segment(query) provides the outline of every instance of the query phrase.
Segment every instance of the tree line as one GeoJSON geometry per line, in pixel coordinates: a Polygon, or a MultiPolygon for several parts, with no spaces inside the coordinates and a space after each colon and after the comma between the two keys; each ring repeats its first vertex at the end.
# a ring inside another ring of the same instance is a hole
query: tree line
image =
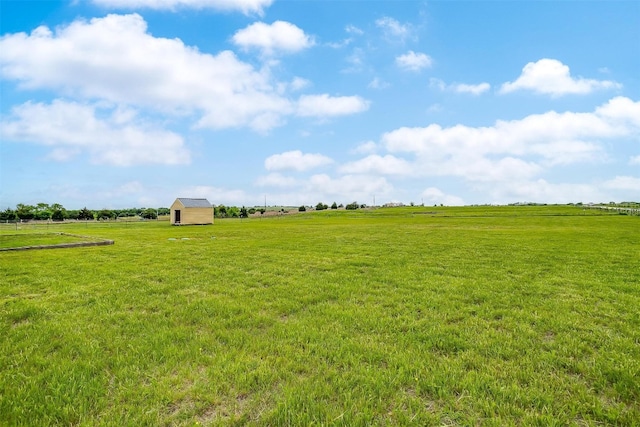
{"type": "Polygon", "coordinates": [[[21,203],[16,205],[15,209],[7,208],[3,211],[0,211],[0,221],[19,221],[42,220],[61,221],[68,220],[106,220],[127,217],[140,217],[146,219],[157,219],[158,215],[170,215],[170,208],[140,208],[91,210],[85,207],[78,210],[72,210],[64,208],[61,204],[55,203],[50,205],[46,203],[39,203],[36,205],[23,204],[21,203]]]}
{"type": "MultiPolygon", "coordinates": [[[[56,203],[52,204],[40,203],[33,205],[18,203],[14,209],[8,207],[4,211],[0,211],[0,221],[4,222],[37,220],[44,221],[87,220],[111,220],[129,217],[139,217],[145,219],[157,219],[157,216],[170,215],[170,209],[165,207],[157,208],[102,209],[98,210],[91,210],[86,207],[78,210],[66,209],[63,205],[56,203]]],[[[265,214],[266,208],[252,208],[218,205],[214,209],[214,217],[219,218],[245,218],[256,213],[265,214]]],[[[330,206],[319,201],[314,210],[341,209],[353,210],[367,207],[354,202],[346,205],[334,203],[330,206]]],[[[298,207],[300,212],[306,211],[305,205],[298,207]]],[[[281,209],[282,214],[287,212],[281,209]]]]}

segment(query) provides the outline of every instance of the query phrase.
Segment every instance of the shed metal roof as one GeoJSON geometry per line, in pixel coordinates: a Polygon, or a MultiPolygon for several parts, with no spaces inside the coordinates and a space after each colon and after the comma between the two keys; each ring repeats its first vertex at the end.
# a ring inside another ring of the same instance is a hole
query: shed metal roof
{"type": "Polygon", "coordinates": [[[178,198],[178,200],[182,203],[185,208],[211,208],[212,206],[208,200],[204,198],[178,198]]]}

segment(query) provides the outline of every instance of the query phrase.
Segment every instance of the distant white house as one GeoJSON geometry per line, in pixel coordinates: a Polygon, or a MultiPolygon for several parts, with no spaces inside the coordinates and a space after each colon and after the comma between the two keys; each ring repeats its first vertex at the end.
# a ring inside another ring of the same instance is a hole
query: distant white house
{"type": "Polygon", "coordinates": [[[171,206],[170,209],[170,221],[171,225],[198,225],[213,224],[214,220],[214,209],[212,204],[207,199],[201,198],[177,198],[171,206]]]}

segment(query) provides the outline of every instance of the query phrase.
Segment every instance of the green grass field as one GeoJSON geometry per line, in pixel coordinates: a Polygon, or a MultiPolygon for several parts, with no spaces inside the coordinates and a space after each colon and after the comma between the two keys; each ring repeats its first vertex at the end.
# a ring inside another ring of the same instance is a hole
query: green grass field
{"type": "MultiPolygon", "coordinates": [[[[260,219],[218,220],[213,226],[170,227],[166,222],[75,224],[58,225],[59,231],[115,240],[113,246],[0,253],[0,425],[186,425],[465,425],[640,425],[640,217],[556,206],[537,207],[418,207],[352,211],[326,211],[260,219]]],[[[0,236],[17,232],[0,229],[0,236]]]]}

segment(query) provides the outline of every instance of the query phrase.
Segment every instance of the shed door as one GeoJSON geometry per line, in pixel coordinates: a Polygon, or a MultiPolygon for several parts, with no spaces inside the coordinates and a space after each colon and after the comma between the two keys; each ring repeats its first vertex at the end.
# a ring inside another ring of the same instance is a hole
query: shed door
{"type": "Polygon", "coordinates": [[[179,210],[175,210],[175,223],[178,224],[181,222],[181,211],[179,210]]]}

